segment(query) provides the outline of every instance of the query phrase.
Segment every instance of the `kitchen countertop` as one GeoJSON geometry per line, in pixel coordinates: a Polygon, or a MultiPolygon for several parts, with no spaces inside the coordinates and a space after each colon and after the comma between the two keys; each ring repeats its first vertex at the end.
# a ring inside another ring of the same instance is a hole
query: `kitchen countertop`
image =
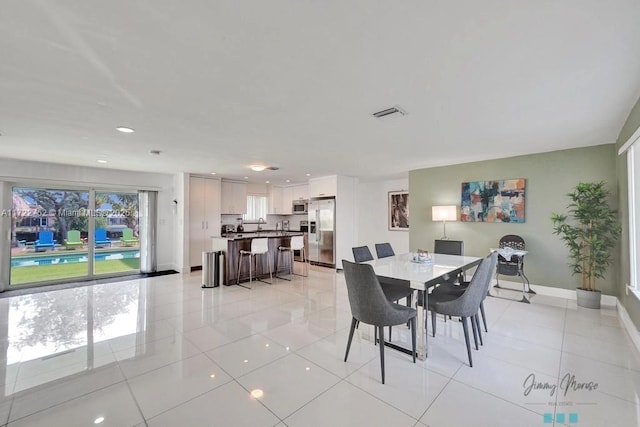
{"type": "Polygon", "coordinates": [[[264,230],[260,232],[256,231],[237,233],[231,233],[223,234],[221,238],[229,240],[237,240],[259,238],[287,237],[292,236],[300,235],[304,235],[304,233],[299,231],[278,231],[264,230]]]}

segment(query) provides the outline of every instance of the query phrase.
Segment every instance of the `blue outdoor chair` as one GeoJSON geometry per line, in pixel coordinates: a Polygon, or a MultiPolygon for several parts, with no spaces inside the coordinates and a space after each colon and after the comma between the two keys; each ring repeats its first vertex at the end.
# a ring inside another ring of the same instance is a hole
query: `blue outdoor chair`
{"type": "Polygon", "coordinates": [[[55,249],[56,240],[53,239],[53,231],[40,231],[38,234],[38,238],[34,245],[36,252],[41,250],[45,250],[48,248],[55,249]]]}
{"type": "Polygon", "coordinates": [[[98,228],[99,229],[95,229],[95,245],[98,246],[111,246],[111,240],[107,237],[107,233],[106,229],[98,228]]]}

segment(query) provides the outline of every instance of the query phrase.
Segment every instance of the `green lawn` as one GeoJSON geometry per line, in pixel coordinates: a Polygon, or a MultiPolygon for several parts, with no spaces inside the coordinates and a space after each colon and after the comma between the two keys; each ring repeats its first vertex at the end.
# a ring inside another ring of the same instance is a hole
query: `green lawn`
{"type": "MultiPolygon", "coordinates": [[[[20,284],[78,277],[87,276],[87,263],[66,263],[64,264],[57,264],[37,266],[15,267],[11,269],[11,284],[20,284]]],[[[95,261],[94,274],[102,274],[124,272],[140,269],[140,261],[137,257],[132,259],[112,260],[95,261]]]]}

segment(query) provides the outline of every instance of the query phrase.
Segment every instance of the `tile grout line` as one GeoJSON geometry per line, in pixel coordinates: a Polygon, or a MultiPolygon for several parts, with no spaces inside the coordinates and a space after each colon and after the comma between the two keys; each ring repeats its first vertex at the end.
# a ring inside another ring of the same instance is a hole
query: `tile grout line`
{"type": "MultiPolygon", "coordinates": [[[[281,418],[267,406],[266,405],[261,399],[251,397],[255,400],[263,407],[281,422],[284,422],[282,418],[281,418]]],[[[246,389],[237,379],[238,378],[233,378],[233,382],[235,382],[240,387],[246,391],[249,395],[251,395],[251,391],[246,389]]]]}
{"type": "MultiPolygon", "coordinates": [[[[564,348],[566,329],[568,312],[568,308],[565,302],[564,317],[562,335],[561,350],[559,363],[558,368],[558,372],[556,380],[556,384],[559,385],[563,360],[565,351],[564,348]]],[[[553,418],[553,426],[555,427],[557,423],[556,422],[557,413],[558,405],[558,398],[560,394],[556,388],[555,405],[554,404],[553,418]]]]}
{"type": "Polygon", "coordinates": [[[446,383],[431,402],[427,407],[422,414],[418,419],[418,422],[425,417],[426,414],[439,397],[440,397],[445,390],[453,380],[453,377],[459,372],[462,367],[462,365],[460,365],[448,380],[446,383]]]}
{"type": "MultiPolygon", "coordinates": [[[[98,388],[89,392],[73,398],[68,399],[41,409],[35,411],[11,421],[6,425],[8,425],[36,414],[47,411],[53,408],[66,404],[75,400],[81,399],[92,394],[99,392],[111,387],[122,384],[126,382],[126,377],[123,380],[98,388]]],[[[15,397],[12,400],[12,409],[13,407],[13,401],[15,401],[15,397]]]]}

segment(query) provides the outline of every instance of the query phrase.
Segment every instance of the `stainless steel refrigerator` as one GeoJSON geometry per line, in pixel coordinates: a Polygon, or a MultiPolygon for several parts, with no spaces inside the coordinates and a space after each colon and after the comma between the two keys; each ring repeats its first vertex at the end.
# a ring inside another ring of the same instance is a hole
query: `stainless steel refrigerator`
{"type": "Polygon", "coordinates": [[[309,231],[309,259],[311,263],[335,268],[335,197],[310,198],[308,209],[309,231]]]}

